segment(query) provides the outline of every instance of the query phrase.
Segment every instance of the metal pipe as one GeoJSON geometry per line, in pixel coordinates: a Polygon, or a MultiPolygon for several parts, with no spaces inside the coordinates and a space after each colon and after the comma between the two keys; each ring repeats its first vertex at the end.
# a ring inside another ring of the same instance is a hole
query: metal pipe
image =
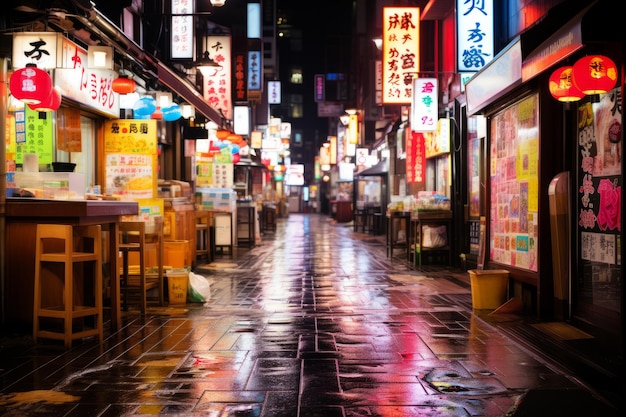
{"type": "MultiPolygon", "coordinates": [[[[0,322],[4,328],[5,322],[5,273],[4,268],[5,264],[6,220],[6,152],[4,145],[0,147],[0,243],[0,322]]],[[[8,85],[9,81],[8,76],[8,58],[4,57],[0,57],[0,132],[6,132],[6,122],[8,111],[8,85]]]]}

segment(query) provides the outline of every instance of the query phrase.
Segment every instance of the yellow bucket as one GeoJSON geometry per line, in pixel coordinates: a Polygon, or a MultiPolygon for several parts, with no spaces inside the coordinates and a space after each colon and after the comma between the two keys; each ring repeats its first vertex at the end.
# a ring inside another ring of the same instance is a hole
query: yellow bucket
{"type": "Polygon", "coordinates": [[[185,270],[171,270],[166,275],[168,282],[168,296],[169,304],[186,304],[188,287],[188,272],[185,270]]]}
{"type": "Polygon", "coordinates": [[[496,309],[507,301],[507,295],[509,275],[509,271],[505,270],[469,270],[471,286],[472,304],[474,309],[496,309]]]}

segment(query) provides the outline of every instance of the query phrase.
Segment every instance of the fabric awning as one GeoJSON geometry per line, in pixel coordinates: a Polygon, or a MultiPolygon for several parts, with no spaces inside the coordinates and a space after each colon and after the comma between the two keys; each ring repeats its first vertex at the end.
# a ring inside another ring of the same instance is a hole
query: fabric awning
{"type": "Polygon", "coordinates": [[[182,97],[200,113],[221,127],[223,118],[219,111],[209,105],[193,84],[178,74],[159,59],[143,50],[138,44],[131,39],[119,28],[115,25],[103,14],[92,5],[86,12],[88,16],[74,16],[86,26],[100,36],[106,39],[106,43],[112,46],[121,53],[139,64],[160,82],[182,97]]]}
{"type": "Polygon", "coordinates": [[[585,46],[591,44],[602,44],[614,42],[622,42],[625,38],[620,22],[621,17],[615,13],[613,4],[607,0],[596,0],[583,9],[572,8],[569,4],[563,3],[551,9],[544,18],[520,34],[520,38],[522,50],[522,79],[524,83],[558,62],[564,60],[585,46]],[[546,33],[552,34],[546,38],[546,33]]]}
{"type": "Polygon", "coordinates": [[[166,85],[179,95],[185,99],[190,105],[194,106],[195,110],[220,126],[222,125],[222,118],[219,112],[208,104],[203,97],[193,85],[189,82],[177,74],[170,68],[162,62],[158,60],[156,60],[159,81],[166,85]]]}
{"type": "Polygon", "coordinates": [[[236,163],[235,166],[239,166],[255,168],[266,168],[266,166],[259,162],[252,159],[248,157],[242,157],[239,162],[236,163]]]}
{"type": "Polygon", "coordinates": [[[360,172],[354,175],[357,177],[366,176],[376,176],[376,175],[380,176],[388,174],[388,159],[384,159],[375,165],[360,172]]]}

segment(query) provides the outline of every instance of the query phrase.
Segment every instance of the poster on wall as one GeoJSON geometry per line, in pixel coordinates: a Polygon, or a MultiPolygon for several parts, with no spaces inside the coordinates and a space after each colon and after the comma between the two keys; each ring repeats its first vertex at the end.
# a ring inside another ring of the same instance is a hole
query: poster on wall
{"type": "Polygon", "coordinates": [[[157,195],[157,125],[156,120],[119,119],[105,122],[104,142],[105,160],[105,193],[120,195],[122,199],[132,201],[139,199],[152,198],[157,195]]]}
{"type": "Polygon", "coordinates": [[[538,251],[538,172],[539,150],[539,128],[538,97],[534,94],[516,103],[494,115],[490,127],[491,131],[490,154],[490,177],[491,195],[490,210],[489,257],[491,261],[536,272],[538,271],[537,255],[538,251]]]}
{"type": "Polygon", "coordinates": [[[469,185],[468,183],[469,197],[469,216],[472,218],[479,218],[481,211],[480,199],[481,183],[481,168],[480,164],[481,158],[481,139],[470,139],[468,142],[468,177],[469,185]]]}
{"type": "Polygon", "coordinates": [[[49,164],[53,162],[54,121],[52,112],[44,112],[42,117],[40,113],[25,106],[24,112],[16,116],[17,131],[25,134],[17,136],[26,140],[18,141],[16,145],[16,163],[22,164],[24,159],[25,154],[37,154],[39,164],[49,164]]]}
{"type": "Polygon", "coordinates": [[[597,102],[587,101],[578,105],[578,164],[576,208],[577,239],[579,254],[579,262],[576,286],[581,304],[589,303],[611,310],[619,311],[622,275],[621,260],[621,213],[622,201],[621,190],[623,179],[621,168],[622,160],[622,128],[621,93],[619,89],[615,89],[601,96],[597,102]]]}

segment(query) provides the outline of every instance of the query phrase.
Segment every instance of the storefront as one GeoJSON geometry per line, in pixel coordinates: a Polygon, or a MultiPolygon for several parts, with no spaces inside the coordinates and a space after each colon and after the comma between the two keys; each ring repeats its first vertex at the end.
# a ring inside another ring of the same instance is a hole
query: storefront
{"type": "Polygon", "coordinates": [[[579,12],[561,13],[555,21],[554,15],[524,33],[507,47],[485,68],[468,82],[466,90],[467,113],[470,120],[486,124],[468,136],[469,185],[470,213],[474,219],[485,217],[484,239],[479,237],[476,248],[486,269],[509,269],[514,285],[510,295],[520,298],[527,312],[544,320],[567,320],[597,337],[609,341],[611,349],[623,350],[623,301],[622,272],[621,191],[623,165],[621,155],[622,131],[622,88],[623,36],[601,31],[597,24],[612,26],[605,17],[612,15],[605,2],[598,2],[579,12]],[[613,61],[617,66],[611,70],[615,87],[605,93],[595,92],[580,95],[575,101],[563,102],[558,100],[550,76],[563,66],[575,66],[591,55],[608,58],[598,69],[613,61]],[[555,208],[556,188],[567,191],[565,210],[555,208]],[[566,259],[566,271],[559,265],[562,257],[566,259]],[[564,187],[557,183],[567,179],[571,182],[564,187]],[[554,33],[546,39],[544,33],[554,33]],[[484,137],[476,134],[484,130],[484,137]]]}

